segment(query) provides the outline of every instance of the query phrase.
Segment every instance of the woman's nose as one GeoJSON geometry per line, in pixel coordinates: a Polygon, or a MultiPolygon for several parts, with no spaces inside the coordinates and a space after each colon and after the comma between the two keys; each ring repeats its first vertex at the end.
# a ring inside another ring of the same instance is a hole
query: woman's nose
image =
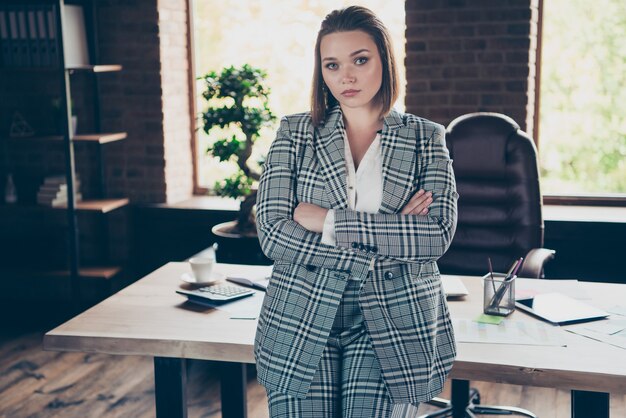
{"type": "Polygon", "coordinates": [[[351,72],[347,71],[346,70],[342,76],[342,83],[345,84],[350,84],[354,82],[355,80],[355,79],[351,72]]]}

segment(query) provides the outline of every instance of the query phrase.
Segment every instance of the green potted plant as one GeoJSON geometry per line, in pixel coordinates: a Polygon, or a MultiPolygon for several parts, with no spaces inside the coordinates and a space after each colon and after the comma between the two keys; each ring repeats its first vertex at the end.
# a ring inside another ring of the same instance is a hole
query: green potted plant
{"type": "MultiPolygon", "coordinates": [[[[237,221],[216,226],[213,232],[252,237],[256,238],[254,208],[256,201],[256,184],[260,178],[260,172],[250,167],[249,162],[254,144],[258,138],[262,127],[271,125],[276,118],[269,108],[268,101],[270,90],[265,83],[266,73],[262,70],[245,64],[239,68],[232,66],[225,68],[220,72],[211,71],[202,77],[206,86],[202,94],[208,106],[202,114],[202,130],[208,134],[216,127],[225,128],[236,126],[238,133],[228,138],[220,138],[207,148],[207,154],[217,157],[222,162],[237,163],[238,171],[232,176],[216,183],[214,189],[217,195],[241,200],[237,221]]],[[[259,161],[261,167],[263,162],[259,161]]]]}

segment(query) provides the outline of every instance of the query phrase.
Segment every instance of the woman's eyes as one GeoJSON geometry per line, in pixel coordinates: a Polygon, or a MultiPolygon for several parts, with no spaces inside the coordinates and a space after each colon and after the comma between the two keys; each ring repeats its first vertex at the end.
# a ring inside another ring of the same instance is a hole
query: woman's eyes
{"type": "MultiPolygon", "coordinates": [[[[357,65],[363,65],[368,62],[369,59],[366,57],[358,57],[360,58],[356,58],[354,62],[357,65]]],[[[338,69],[338,64],[336,63],[327,63],[325,67],[330,70],[334,70],[338,69]]]]}

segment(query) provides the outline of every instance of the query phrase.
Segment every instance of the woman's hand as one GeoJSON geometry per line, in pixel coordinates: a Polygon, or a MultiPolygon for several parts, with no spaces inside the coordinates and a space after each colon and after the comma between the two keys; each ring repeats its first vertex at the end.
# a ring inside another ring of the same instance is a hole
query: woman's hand
{"type": "Polygon", "coordinates": [[[322,233],[325,219],[328,211],[329,210],[313,204],[301,202],[295,209],[293,217],[294,221],[310,231],[318,233],[322,233]]]}
{"type": "Polygon", "coordinates": [[[432,196],[432,192],[426,192],[421,188],[409,201],[403,208],[400,213],[407,215],[409,214],[414,215],[426,215],[428,212],[428,206],[433,202],[432,196]]]}

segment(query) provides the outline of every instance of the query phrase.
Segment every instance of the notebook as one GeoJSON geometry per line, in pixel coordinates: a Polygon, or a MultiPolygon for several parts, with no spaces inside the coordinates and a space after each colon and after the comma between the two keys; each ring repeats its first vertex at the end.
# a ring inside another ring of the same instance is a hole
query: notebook
{"type": "Polygon", "coordinates": [[[462,281],[460,276],[448,275],[441,275],[441,279],[446,297],[460,297],[468,295],[468,290],[462,281]]]}
{"type": "Polygon", "coordinates": [[[580,301],[559,293],[542,293],[529,298],[521,299],[516,299],[516,307],[542,319],[557,325],[564,325],[601,319],[606,318],[609,313],[580,301]]]}

